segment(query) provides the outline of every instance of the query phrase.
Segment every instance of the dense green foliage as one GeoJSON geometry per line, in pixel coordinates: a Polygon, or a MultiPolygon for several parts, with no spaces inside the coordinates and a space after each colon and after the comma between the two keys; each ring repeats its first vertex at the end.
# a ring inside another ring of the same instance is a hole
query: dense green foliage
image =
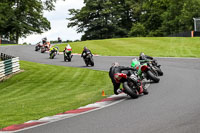
{"type": "Polygon", "coordinates": [[[102,39],[111,38],[133,36],[167,36],[176,33],[193,30],[193,17],[200,17],[200,0],[84,0],[85,6],[80,9],[70,9],[70,14],[72,17],[67,19],[71,20],[67,27],[72,27],[77,26],[77,32],[84,32],[84,35],[82,36],[82,40],[102,39]]]}
{"type": "MultiPolygon", "coordinates": [[[[87,46],[94,54],[110,56],[139,56],[140,52],[144,52],[145,54],[150,55],[156,57],[196,57],[200,58],[200,48],[199,41],[200,43],[199,37],[189,38],[185,37],[137,37],[133,38],[123,38],[111,39],[97,40],[93,40],[78,42],[69,43],[72,47],[72,52],[75,53],[81,53],[83,49],[84,46],[87,46]]],[[[59,46],[60,51],[63,51],[66,44],[61,44],[57,46],[59,46]]]]}
{"type": "Polygon", "coordinates": [[[93,70],[81,68],[75,68],[59,66],[47,65],[36,63],[21,61],[21,68],[25,71],[15,75],[9,79],[0,83],[0,118],[0,128],[2,128],[14,124],[20,124],[26,122],[30,120],[34,120],[39,119],[46,116],[50,116],[80,107],[97,101],[104,98],[101,94],[103,89],[107,95],[113,94],[112,85],[107,72],[93,70]]]}
{"type": "Polygon", "coordinates": [[[35,33],[41,33],[50,29],[50,23],[43,15],[43,11],[46,10],[50,11],[54,9],[54,5],[53,5],[56,0],[45,0],[47,1],[41,0],[1,0],[0,5],[0,38],[7,39],[11,40],[9,41],[15,41],[17,44],[20,37],[25,37],[28,35],[35,33]]]}

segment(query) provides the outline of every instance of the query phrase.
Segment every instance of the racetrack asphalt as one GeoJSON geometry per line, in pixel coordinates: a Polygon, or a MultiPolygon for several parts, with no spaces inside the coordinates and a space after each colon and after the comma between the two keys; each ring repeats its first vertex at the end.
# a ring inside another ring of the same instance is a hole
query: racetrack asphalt
{"type": "MultiPolygon", "coordinates": [[[[161,68],[164,72],[164,76],[162,76],[160,82],[156,84],[152,84],[148,89],[149,91],[149,95],[141,97],[137,99],[128,99],[114,105],[98,110],[61,120],[18,132],[25,133],[79,133],[115,133],[155,133],[200,133],[200,68],[200,59],[172,58],[156,58],[161,65],[161,68]]],[[[47,64],[57,65],[86,68],[82,58],[78,55],[73,57],[71,62],[64,62],[63,55],[57,55],[52,61],[47,53],[34,52],[34,46],[0,46],[0,52],[20,57],[20,60],[24,60],[29,61],[47,64]]],[[[95,56],[94,59],[95,63],[95,67],[87,67],[92,69],[108,71],[111,63],[116,61],[125,66],[130,66],[132,57],[119,57],[99,56],[95,56]]]]}

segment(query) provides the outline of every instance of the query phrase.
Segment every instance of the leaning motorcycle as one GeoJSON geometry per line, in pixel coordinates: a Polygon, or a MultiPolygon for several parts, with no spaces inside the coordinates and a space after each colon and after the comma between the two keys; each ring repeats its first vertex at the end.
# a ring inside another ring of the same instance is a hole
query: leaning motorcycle
{"type": "Polygon", "coordinates": [[[56,50],[52,50],[51,52],[50,50],[50,57],[48,58],[53,59],[55,58],[53,57],[55,57],[57,53],[56,50]]]}
{"type": "Polygon", "coordinates": [[[86,65],[86,66],[90,66],[88,65],[94,66],[94,61],[91,53],[89,52],[85,53],[83,53],[83,57],[86,57],[82,59],[84,60],[84,61],[86,65]]]}
{"type": "Polygon", "coordinates": [[[71,51],[72,53],[72,49],[67,49],[63,51],[64,57],[64,61],[67,61],[67,59],[69,63],[70,62],[72,58],[71,51]]]}
{"type": "Polygon", "coordinates": [[[159,76],[163,76],[164,73],[163,72],[160,67],[162,66],[160,65],[158,65],[157,59],[156,61],[155,59],[151,61],[151,63],[156,71],[157,71],[158,75],[159,76]]]}
{"type": "Polygon", "coordinates": [[[142,80],[146,78],[148,80],[152,80],[156,83],[157,83],[161,80],[158,78],[157,72],[150,67],[148,63],[139,64],[141,63],[136,59],[132,60],[131,68],[132,67],[134,68],[137,69],[137,73],[141,80],[142,80]]]}
{"type": "Polygon", "coordinates": [[[128,74],[130,73],[126,71],[125,73],[124,71],[121,73],[116,73],[114,76],[114,78],[117,83],[121,83],[123,84],[123,88],[124,88],[123,92],[130,96],[131,98],[135,98],[134,99],[139,97],[139,96],[143,91],[143,85],[142,83],[134,73],[128,74]]]}
{"type": "Polygon", "coordinates": [[[160,67],[162,66],[160,64],[159,66],[157,60],[153,59],[154,60],[139,60],[141,64],[146,63],[147,63],[147,64],[152,70],[155,74],[159,76],[163,76],[163,72],[160,67]]]}
{"type": "Polygon", "coordinates": [[[41,42],[37,43],[35,47],[35,51],[39,51],[42,46],[40,43],[41,42]]]}
{"type": "Polygon", "coordinates": [[[43,44],[41,48],[41,53],[45,53],[44,52],[49,50],[49,47],[45,44],[43,44]]]}

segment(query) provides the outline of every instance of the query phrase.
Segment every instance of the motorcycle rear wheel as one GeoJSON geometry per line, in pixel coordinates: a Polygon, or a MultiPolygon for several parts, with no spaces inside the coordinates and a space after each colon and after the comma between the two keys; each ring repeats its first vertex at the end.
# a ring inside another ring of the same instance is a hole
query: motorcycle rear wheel
{"type": "Polygon", "coordinates": [[[156,83],[157,83],[161,80],[149,70],[148,72],[147,70],[147,75],[149,78],[150,79],[154,81],[156,83]]]}
{"type": "Polygon", "coordinates": [[[139,95],[138,95],[136,90],[133,90],[129,87],[128,82],[124,82],[123,85],[124,90],[125,88],[125,93],[129,95],[130,97],[131,95],[131,98],[135,99],[139,97],[139,95]]]}

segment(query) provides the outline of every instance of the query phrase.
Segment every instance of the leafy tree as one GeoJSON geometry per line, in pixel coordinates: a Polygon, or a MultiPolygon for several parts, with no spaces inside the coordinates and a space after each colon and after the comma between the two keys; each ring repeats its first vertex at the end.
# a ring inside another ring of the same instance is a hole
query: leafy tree
{"type": "Polygon", "coordinates": [[[134,23],[129,33],[129,37],[130,36],[138,37],[145,36],[146,32],[145,34],[146,31],[144,25],[140,23],[136,23],[135,25],[134,23]]]}
{"type": "Polygon", "coordinates": [[[50,23],[43,15],[43,10],[47,10],[49,11],[54,10],[54,2],[56,2],[56,0],[47,0],[43,2],[41,1],[43,0],[2,0],[0,4],[0,22],[1,26],[0,27],[0,36],[3,38],[7,38],[18,43],[18,39],[21,37],[25,37],[28,35],[35,33],[41,33],[50,29],[50,23]]]}
{"type": "Polygon", "coordinates": [[[132,25],[131,15],[129,10],[131,10],[130,6],[128,2],[129,0],[90,0],[84,1],[85,5],[81,10],[70,9],[69,11],[72,16],[71,18],[67,18],[71,21],[68,25],[68,27],[72,27],[77,26],[77,32],[84,32],[84,35],[82,36],[82,40],[96,39],[100,39],[118,37],[122,37],[127,35],[132,25]]]}
{"type": "Polygon", "coordinates": [[[95,39],[112,38],[116,37],[137,36],[167,36],[172,34],[181,32],[185,31],[189,31],[193,29],[193,17],[200,17],[200,0],[84,0],[85,6],[79,10],[71,9],[69,10],[72,17],[67,19],[71,20],[67,27],[73,27],[77,26],[77,32],[84,32],[84,35],[82,36],[82,40],[95,39]]]}

